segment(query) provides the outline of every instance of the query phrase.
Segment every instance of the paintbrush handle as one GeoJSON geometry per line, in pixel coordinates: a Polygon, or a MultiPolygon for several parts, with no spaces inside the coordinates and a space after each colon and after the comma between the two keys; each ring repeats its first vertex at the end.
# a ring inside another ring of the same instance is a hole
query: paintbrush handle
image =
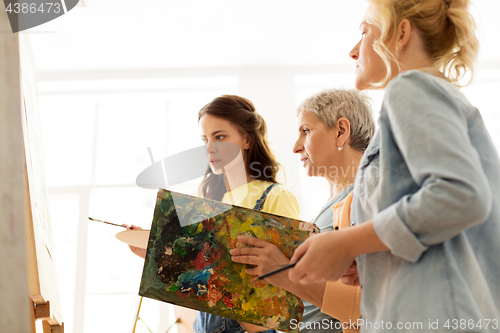
{"type": "Polygon", "coordinates": [[[260,280],[276,274],[293,267],[297,264],[297,262],[293,262],[295,263],[288,264],[281,267],[275,270],[271,271],[267,273],[257,277],[256,280],[260,280]]]}
{"type": "Polygon", "coordinates": [[[121,225],[109,222],[108,222],[101,220],[96,219],[89,217],[89,220],[95,221],[103,223],[112,225],[120,227],[126,228],[126,226],[121,225]]]}

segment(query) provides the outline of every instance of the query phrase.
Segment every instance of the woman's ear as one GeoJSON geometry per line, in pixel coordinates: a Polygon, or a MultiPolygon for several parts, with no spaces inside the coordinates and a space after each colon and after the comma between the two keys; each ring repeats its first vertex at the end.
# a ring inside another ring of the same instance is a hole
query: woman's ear
{"type": "Polygon", "coordinates": [[[347,143],[349,143],[349,139],[351,135],[351,130],[350,123],[348,119],[344,117],[342,117],[338,119],[337,124],[338,129],[337,136],[337,143],[339,147],[343,146],[347,143]]]}
{"type": "Polygon", "coordinates": [[[410,38],[411,32],[411,24],[409,20],[408,19],[404,19],[399,23],[397,32],[398,36],[398,38],[396,46],[397,50],[403,50],[408,43],[410,38]]]}
{"type": "Polygon", "coordinates": [[[251,147],[252,141],[249,135],[245,134],[244,137],[244,149],[247,150],[251,147]]]}

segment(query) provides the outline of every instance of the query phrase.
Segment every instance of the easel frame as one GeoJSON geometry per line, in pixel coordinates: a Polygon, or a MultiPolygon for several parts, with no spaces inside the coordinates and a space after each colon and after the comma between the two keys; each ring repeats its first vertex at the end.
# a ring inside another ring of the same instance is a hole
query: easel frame
{"type": "Polygon", "coordinates": [[[21,91],[19,69],[20,64],[18,36],[11,33],[9,23],[3,2],[1,2],[0,9],[0,90],[2,94],[0,101],[0,230],[1,237],[0,244],[0,261],[5,269],[1,269],[0,278],[0,327],[7,332],[33,332],[34,324],[31,319],[35,315],[30,313],[30,302],[28,298],[27,249],[26,226],[27,222],[26,209],[28,202],[25,169],[25,160],[21,116],[21,91]]]}

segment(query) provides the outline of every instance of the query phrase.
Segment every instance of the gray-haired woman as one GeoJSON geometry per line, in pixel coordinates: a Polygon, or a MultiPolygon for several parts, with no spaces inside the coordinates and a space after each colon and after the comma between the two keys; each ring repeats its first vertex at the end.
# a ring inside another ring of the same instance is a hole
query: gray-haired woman
{"type": "MultiPolygon", "coordinates": [[[[298,125],[298,138],[293,148],[293,152],[299,155],[308,176],[323,177],[329,182],[330,197],[313,222],[323,231],[333,230],[333,206],[346,199],[352,190],[359,162],[375,131],[375,126],[370,105],[371,101],[367,96],[354,89],[330,89],[314,95],[303,101],[297,109],[298,125]]],[[[291,329],[299,327],[301,333],[316,332],[341,332],[341,326],[337,320],[321,312],[327,282],[322,282],[305,285],[291,281],[286,271],[266,278],[267,282],[293,293],[303,299],[305,307],[302,323],[291,329]]],[[[259,239],[248,236],[240,236],[238,240],[251,246],[249,247],[236,248],[231,251],[233,261],[256,266],[245,270],[249,274],[261,275],[291,261],[275,245],[259,239]]]]}

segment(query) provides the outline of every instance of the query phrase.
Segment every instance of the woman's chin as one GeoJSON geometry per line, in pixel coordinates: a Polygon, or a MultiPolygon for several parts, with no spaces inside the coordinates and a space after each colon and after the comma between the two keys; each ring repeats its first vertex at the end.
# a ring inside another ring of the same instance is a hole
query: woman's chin
{"type": "Polygon", "coordinates": [[[359,91],[370,89],[371,86],[368,84],[367,84],[361,80],[356,80],[355,83],[355,88],[359,91]]]}
{"type": "Polygon", "coordinates": [[[215,167],[211,165],[210,167],[212,171],[215,175],[219,175],[223,174],[222,168],[220,167],[215,166],[215,167]]]}

